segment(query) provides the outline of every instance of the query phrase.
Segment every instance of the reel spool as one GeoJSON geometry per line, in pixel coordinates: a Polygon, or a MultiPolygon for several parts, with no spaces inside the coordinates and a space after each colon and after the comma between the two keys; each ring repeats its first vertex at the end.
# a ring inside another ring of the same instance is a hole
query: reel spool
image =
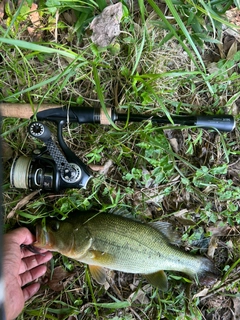
{"type": "Polygon", "coordinates": [[[11,168],[10,175],[10,183],[12,187],[22,189],[29,189],[33,190],[42,189],[50,191],[56,189],[56,170],[54,170],[54,164],[48,161],[43,161],[39,158],[37,159],[27,157],[21,156],[16,158],[15,158],[11,168]]]}

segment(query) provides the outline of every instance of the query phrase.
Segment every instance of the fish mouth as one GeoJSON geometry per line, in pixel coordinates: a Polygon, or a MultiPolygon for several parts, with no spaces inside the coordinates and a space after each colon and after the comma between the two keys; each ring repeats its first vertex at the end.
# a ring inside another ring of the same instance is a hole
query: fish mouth
{"type": "Polygon", "coordinates": [[[37,225],[36,228],[36,240],[33,245],[38,248],[49,249],[49,250],[53,248],[53,244],[50,238],[51,238],[49,232],[43,228],[42,227],[41,225],[37,225]]]}

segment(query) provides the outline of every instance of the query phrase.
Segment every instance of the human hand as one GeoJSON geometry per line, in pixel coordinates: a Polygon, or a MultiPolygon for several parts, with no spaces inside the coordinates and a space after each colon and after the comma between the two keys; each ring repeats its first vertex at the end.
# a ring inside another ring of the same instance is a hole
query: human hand
{"type": "Polygon", "coordinates": [[[3,270],[5,286],[5,307],[6,319],[9,320],[15,319],[21,312],[24,306],[25,301],[31,298],[40,288],[40,284],[36,282],[32,283],[27,286],[26,285],[41,276],[46,272],[46,266],[43,264],[50,260],[53,255],[45,250],[40,250],[40,252],[45,254],[43,255],[36,254],[29,251],[25,248],[20,248],[21,244],[27,245],[32,244],[35,240],[35,238],[27,228],[18,228],[4,235],[3,262],[3,270]]]}

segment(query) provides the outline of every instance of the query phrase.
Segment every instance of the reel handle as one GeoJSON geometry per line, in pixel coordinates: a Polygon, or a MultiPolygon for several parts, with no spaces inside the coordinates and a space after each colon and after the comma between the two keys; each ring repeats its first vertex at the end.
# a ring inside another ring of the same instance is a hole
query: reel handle
{"type": "Polygon", "coordinates": [[[29,125],[28,130],[29,134],[33,137],[38,139],[46,143],[47,141],[52,139],[51,137],[51,133],[48,127],[42,123],[40,122],[33,122],[29,125]]]}

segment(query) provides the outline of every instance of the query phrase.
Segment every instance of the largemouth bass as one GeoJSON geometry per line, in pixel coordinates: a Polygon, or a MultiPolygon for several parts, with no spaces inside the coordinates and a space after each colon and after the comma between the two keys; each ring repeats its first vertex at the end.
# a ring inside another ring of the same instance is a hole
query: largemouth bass
{"type": "Polygon", "coordinates": [[[192,278],[203,284],[210,284],[217,279],[218,272],[211,261],[204,257],[192,255],[184,251],[173,245],[166,235],[166,226],[158,222],[149,224],[144,223],[118,215],[107,213],[82,212],[76,211],[63,221],[52,219],[46,219],[46,226],[42,227],[38,225],[36,231],[36,241],[33,246],[58,252],[68,257],[89,265],[90,271],[93,277],[98,283],[103,284],[106,280],[105,267],[111,269],[128,273],[136,273],[143,274],[151,284],[165,290],[167,289],[167,278],[163,270],[179,271],[185,273],[192,278]]]}

